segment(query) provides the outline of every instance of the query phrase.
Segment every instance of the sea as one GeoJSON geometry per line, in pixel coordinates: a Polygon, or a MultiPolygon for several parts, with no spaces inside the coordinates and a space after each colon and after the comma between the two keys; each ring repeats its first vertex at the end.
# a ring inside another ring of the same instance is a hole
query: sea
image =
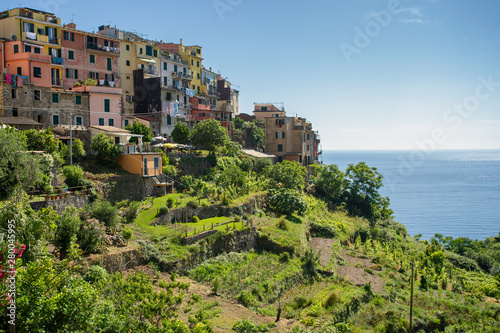
{"type": "Polygon", "coordinates": [[[369,167],[374,167],[384,176],[383,181],[384,185],[379,191],[382,195],[390,197],[390,206],[394,212],[395,220],[405,225],[410,235],[422,234],[422,239],[429,239],[437,233],[455,238],[460,237],[468,237],[472,239],[482,239],[498,235],[500,231],[500,150],[407,151],[328,151],[323,151],[322,158],[324,164],[337,164],[341,170],[345,171],[348,165],[364,161],[369,167]]]}

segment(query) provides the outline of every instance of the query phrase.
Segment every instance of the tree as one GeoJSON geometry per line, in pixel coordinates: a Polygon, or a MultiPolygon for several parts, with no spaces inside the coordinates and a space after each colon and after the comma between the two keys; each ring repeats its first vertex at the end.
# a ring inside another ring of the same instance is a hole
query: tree
{"type": "Polygon", "coordinates": [[[63,174],[66,179],[65,180],[65,181],[69,188],[74,187],[78,187],[84,185],[85,183],[83,175],[83,171],[81,167],[77,166],[72,166],[68,165],[63,168],[63,174]]]}
{"type": "Polygon", "coordinates": [[[40,158],[34,157],[26,152],[26,138],[18,131],[14,129],[4,128],[0,128],[0,198],[6,198],[15,193],[17,189],[25,190],[37,184],[43,183],[43,173],[40,164],[40,158]]]}
{"type": "Polygon", "coordinates": [[[313,175],[316,177],[315,182],[315,188],[317,193],[324,198],[328,200],[335,206],[340,205],[346,182],[344,173],[335,164],[329,165],[321,165],[315,164],[311,166],[313,175]]]}
{"type": "Polygon", "coordinates": [[[392,217],[393,212],[389,207],[389,197],[382,197],[377,190],[383,185],[382,180],[383,176],[379,173],[375,167],[370,167],[363,162],[356,164],[349,164],[346,173],[346,188],[344,192],[344,199],[346,203],[346,207],[349,212],[354,215],[362,216],[373,222],[379,219],[386,219],[392,217]]]}
{"type": "Polygon", "coordinates": [[[291,215],[296,212],[300,215],[304,215],[307,209],[307,203],[297,191],[285,188],[286,189],[272,190],[269,197],[268,196],[267,203],[268,207],[274,212],[282,214],[291,215]]]}
{"type": "MultiPolygon", "coordinates": [[[[151,142],[153,137],[152,129],[144,124],[134,121],[133,125],[128,124],[125,128],[125,129],[131,131],[132,135],[133,134],[143,135],[142,140],[144,142],[151,142]]],[[[132,143],[136,143],[138,142],[138,138],[137,137],[133,137],[128,141],[132,143]]]]}
{"type": "Polygon", "coordinates": [[[97,153],[97,159],[102,162],[109,162],[114,164],[117,163],[118,159],[122,152],[121,148],[113,143],[112,139],[102,132],[94,136],[92,141],[91,148],[93,150],[97,153]]]}
{"type": "Polygon", "coordinates": [[[305,167],[301,166],[298,162],[285,160],[285,161],[276,164],[271,167],[265,169],[268,177],[271,181],[272,185],[276,188],[285,188],[301,190],[304,188],[305,184],[306,171],[305,167]]]}
{"type": "Polygon", "coordinates": [[[52,155],[58,152],[59,148],[59,140],[54,137],[53,133],[49,127],[48,129],[39,131],[35,129],[32,129],[21,132],[26,138],[27,150],[40,151],[44,151],[52,155]]]}
{"type": "Polygon", "coordinates": [[[191,134],[191,139],[192,143],[199,146],[206,147],[213,152],[218,146],[222,146],[226,144],[230,139],[226,128],[221,125],[220,122],[214,119],[208,119],[197,124],[193,130],[191,134]]]}
{"type": "Polygon", "coordinates": [[[189,141],[190,131],[188,127],[185,123],[181,122],[178,122],[175,126],[173,132],[172,130],[171,136],[174,142],[176,143],[183,144],[187,144],[189,141]]]}

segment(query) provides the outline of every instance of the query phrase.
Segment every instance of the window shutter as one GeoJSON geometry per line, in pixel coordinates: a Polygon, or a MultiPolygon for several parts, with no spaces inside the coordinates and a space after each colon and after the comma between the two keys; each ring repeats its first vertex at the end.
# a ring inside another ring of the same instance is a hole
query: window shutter
{"type": "Polygon", "coordinates": [[[278,132],[275,132],[276,140],[278,137],[278,132]]]}
{"type": "Polygon", "coordinates": [[[77,79],[78,79],[78,70],[75,69],[74,72],[74,78],[77,79]]]}

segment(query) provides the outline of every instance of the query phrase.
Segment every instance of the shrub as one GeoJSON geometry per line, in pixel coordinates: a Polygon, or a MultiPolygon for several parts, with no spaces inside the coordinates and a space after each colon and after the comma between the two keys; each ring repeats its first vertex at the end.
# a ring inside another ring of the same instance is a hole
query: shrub
{"type": "Polygon", "coordinates": [[[79,243],[82,250],[87,253],[97,253],[102,249],[105,235],[105,229],[104,225],[100,223],[98,219],[92,218],[86,220],[82,222],[78,238],[79,243]]]}
{"type": "Polygon", "coordinates": [[[199,203],[195,200],[191,200],[186,203],[186,206],[194,209],[199,208],[199,203]]]}
{"type": "Polygon", "coordinates": [[[160,207],[158,212],[157,215],[158,216],[164,215],[168,213],[169,210],[168,207],[162,206],[164,207],[160,207]]]}
{"type": "Polygon", "coordinates": [[[123,228],[121,232],[122,237],[126,240],[130,240],[133,236],[133,230],[129,228],[123,228]]]}
{"type": "Polygon", "coordinates": [[[278,228],[282,230],[286,230],[285,231],[289,229],[288,223],[287,222],[285,218],[283,217],[281,217],[278,222],[277,225],[278,228]]]}
{"type": "Polygon", "coordinates": [[[334,227],[330,225],[326,225],[320,224],[314,222],[310,222],[310,232],[313,237],[336,238],[337,234],[337,233],[334,227]]]}
{"type": "Polygon", "coordinates": [[[117,215],[118,217],[118,212],[117,208],[112,205],[109,201],[95,201],[91,206],[91,217],[95,218],[104,223],[106,227],[110,228],[114,228],[118,222],[117,215]]]}
{"type": "Polygon", "coordinates": [[[211,290],[213,294],[218,294],[218,293],[220,286],[221,282],[220,277],[215,277],[212,282],[211,290]]]}
{"type": "Polygon", "coordinates": [[[447,256],[448,261],[454,266],[460,268],[464,269],[468,271],[475,271],[479,273],[480,269],[477,263],[472,259],[453,253],[448,253],[447,256]]]}
{"type": "Polygon", "coordinates": [[[67,207],[63,214],[59,217],[54,243],[57,248],[59,248],[61,255],[65,256],[70,248],[72,242],[76,241],[81,222],[77,212],[77,209],[73,207],[67,207]]]}
{"type": "Polygon", "coordinates": [[[288,252],[284,252],[279,255],[279,261],[283,263],[285,263],[289,262],[290,258],[290,254],[288,252]]]}
{"type": "Polygon", "coordinates": [[[168,199],[167,197],[166,205],[168,208],[172,208],[174,203],[174,199],[170,197],[168,199]]]}
{"type": "Polygon", "coordinates": [[[339,303],[341,299],[340,296],[340,292],[337,290],[331,292],[325,301],[324,306],[326,308],[332,307],[333,306],[339,303]]]}
{"type": "Polygon", "coordinates": [[[93,284],[105,281],[107,279],[108,275],[107,271],[103,267],[95,265],[93,265],[88,268],[83,276],[83,279],[88,282],[92,284],[93,284]]]}
{"type": "Polygon", "coordinates": [[[130,201],[129,199],[125,199],[116,203],[115,202],[115,206],[119,209],[120,208],[127,207],[129,205],[130,201]]]}
{"type": "Polygon", "coordinates": [[[275,212],[283,214],[290,215],[296,212],[300,215],[302,215],[306,212],[307,208],[307,203],[298,192],[287,188],[283,189],[277,190],[271,190],[270,195],[267,199],[267,204],[270,209],[275,212]]]}
{"type": "Polygon", "coordinates": [[[68,165],[63,168],[63,174],[66,179],[65,181],[69,188],[70,187],[76,187],[84,185],[83,171],[81,167],[68,165]]]}
{"type": "Polygon", "coordinates": [[[127,209],[125,211],[123,215],[123,217],[126,223],[132,223],[138,215],[140,206],[140,202],[134,201],[132,202],[131,202],[127,209]]]}
{"type": "Polygon", "coordinates": [[[200,220],[198,216],[193,216],[192,219],[194,223],[198,223],[200,220]]]}

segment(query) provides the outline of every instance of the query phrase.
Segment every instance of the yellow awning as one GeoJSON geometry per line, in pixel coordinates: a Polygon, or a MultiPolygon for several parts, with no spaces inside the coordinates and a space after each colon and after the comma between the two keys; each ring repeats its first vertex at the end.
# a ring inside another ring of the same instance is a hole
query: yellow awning
{"type": "Polygon", "coordinates": [[[156,63],[156,61],[152,59],[138,57],[140,61],[142,61],[148,63],[156,63]]]}

